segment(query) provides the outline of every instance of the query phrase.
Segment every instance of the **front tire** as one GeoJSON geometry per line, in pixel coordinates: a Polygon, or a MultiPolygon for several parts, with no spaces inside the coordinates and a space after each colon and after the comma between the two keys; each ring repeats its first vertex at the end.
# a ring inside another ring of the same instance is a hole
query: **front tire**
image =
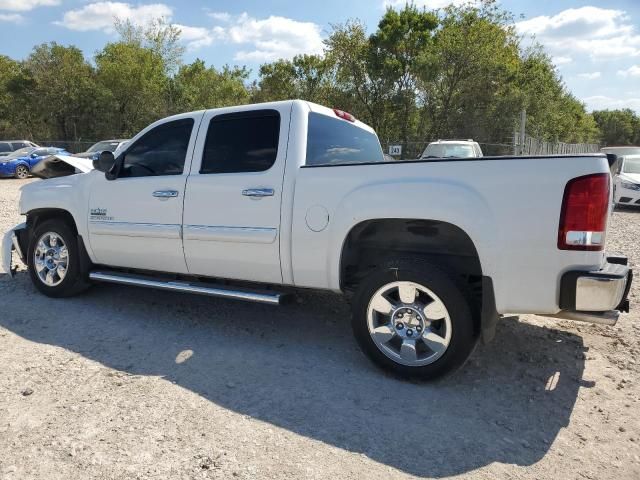
{"type": "Polygon", "coordinates": [[[432,380],[454,371],[464,363],[474,349],[477,339],[468,294],[448,275],[438,267],[416,258],[392,261],[369,274],[360,284],[354,297],[353,306],[352,327],[357,341],[366,355],[379,366],[403,377],[432,380]]]}
{"type": "Polygon", "coordinates": [[[29,172],[30,174],[29,168],[24,165],[18,165],[16,168],[14,175],[15,175],[15,178],[20,179],[25,179],[29,177],[29,172]]]}
{"type": "Polygon", "coordinates": [[[71,227],[62,219],[47,220],[36,226],[31,238],[28,249],[28,268],[31,279],[35,287],[44,295],[55,298],[67,297],[78,294],[89,287],[89,283],[81,267],[83,263],[78,243],[77,236],[71,227]]]}

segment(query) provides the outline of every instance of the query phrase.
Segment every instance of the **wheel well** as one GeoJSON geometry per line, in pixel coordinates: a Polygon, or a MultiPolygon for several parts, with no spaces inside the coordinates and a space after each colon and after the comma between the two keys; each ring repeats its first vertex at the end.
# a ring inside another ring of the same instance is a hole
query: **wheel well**
{"type": "Polygon", "coordinates": [[[77,226],[73,217],[68,211],[62,209],[52,208],[40,209],[33,210],[27,213],[27,226],[29,231],[33,232],[35,228],[45,220],[56,219],[60,219],[64,221],[73,229],[74,233],[78,234],[77,226]]]}
{"type": "Polygon", "coordinates": [[[480,260],[473,241],[462,229],[450,223],[433,220],[411,219],[377,219],[363,222],[353,227],[345,240],[341,256],[340,275],[341,289],[348,294],[354,291],[359,283],[369,273],[391,258],[404,257],[419,257],[451,274],[453,278],[468,294],[479,326],[482,303],[482,270],[480,260]]]}

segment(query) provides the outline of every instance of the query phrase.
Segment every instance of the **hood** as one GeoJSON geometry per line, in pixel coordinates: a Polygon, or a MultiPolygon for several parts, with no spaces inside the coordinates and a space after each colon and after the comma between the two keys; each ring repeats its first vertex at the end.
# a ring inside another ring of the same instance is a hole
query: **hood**
{"type": "Polygon", "coordinates": [[[92,160],[90,159],[66,155],[53,155],[45,158],[33,167],[31,173],[35,176],[42,178],[51,178],[72,175],[78,173],[87,173],[94,169],[92,160]]]}
{"type": "Polygon", "coordinates": [[[640,174],[632,173],[621,173],[618,178],[622,181],[634,183],[640,185],[640,174]]]}
{"type": "Polygon", "coordinates": [[[94,159],[98,157],[99,156],[99,152],[81,152],[83,153],[78,153],[73,155],[74,157],[81,158],[87,158],[94,159]]]}

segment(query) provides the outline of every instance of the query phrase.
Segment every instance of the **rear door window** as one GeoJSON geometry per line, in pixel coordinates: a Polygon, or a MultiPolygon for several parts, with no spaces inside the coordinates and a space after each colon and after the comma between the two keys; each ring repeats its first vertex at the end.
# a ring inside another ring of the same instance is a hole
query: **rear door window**
{"type": "Polygon", "coordinates": [[[257,110],[259,111],[239,112],[219,115],[212,118],[209,125],[204,150],[200,174],[262,172],[268,170],[273,166],[277,158],[280,129],[280,114],[275,110],[257,110]]]}
{"type": "Polygon", "coordinates": [[[13,151],[9,143],[4,142],[0,142],[0,153],[12,152],[13,151]]]}
{"type": "Polygon", "coordinates": [[[380,142],[375,134],[344,120],[317,113],[313,112],[309,113],[306,165],[326,165],[349,164],[380,162],[385,161],[380,142]]]}

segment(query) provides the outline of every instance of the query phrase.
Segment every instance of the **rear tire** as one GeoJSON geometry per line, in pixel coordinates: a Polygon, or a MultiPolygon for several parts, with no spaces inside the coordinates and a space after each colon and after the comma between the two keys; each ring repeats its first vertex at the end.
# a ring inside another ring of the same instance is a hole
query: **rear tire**
{"type": "Polygon", "coordinates": [[[399,376],[432,380],[454,371],[464,364],[476,345],[477,340],[468,294],[454,280],[441,269],[418,258],[391,261],[378,268],[366,277],[357,288],[353,301],[352,327],[357,341],[366,355],[379,366],[399,376]]]}
{"type": "Polygon", "coordinates": [[[50,219],[37,225],[31,236],[28,249],[28,268],[31,279],[34,285],[40,292],[49,297],[58,298],[73,296],[87,289],[90,285],[87,276],[82,270],[83,261],[78,243],[77,235],[69,225],[63,219],[50,219]]]}

